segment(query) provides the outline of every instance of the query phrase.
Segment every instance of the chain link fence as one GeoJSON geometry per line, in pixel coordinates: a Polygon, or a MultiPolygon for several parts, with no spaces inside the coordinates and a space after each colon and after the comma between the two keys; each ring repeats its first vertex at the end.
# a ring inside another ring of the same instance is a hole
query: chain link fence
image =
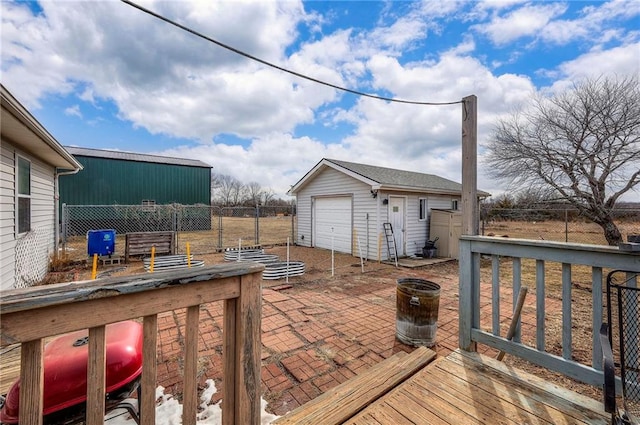
{"type": "MultiPolygon", "coordinates": [[[[518,209],[496,208],[489,205],[481,205],[480,214],[481,218],[480,229],[482,235],[541,240],[545,240],[602,245],[607,245],[603,229],[598,225],[588,220],[576,209],[569,208],[527,209],[518,209]]],[[[640,208],[619,208],[614,211],[614,221],[626,242],[628,235],[640,234],[640,208]]]]}
{"type": "Polygon", "coordinates": [[[124,253],[124,234],[134,232],[175,231],[177,236],[178,253],[186,253],[187,243],[192,254],[207,254],[240,246],[258,245],[269,246],[286,244],[288,239],[293,242],[296,228],[296,212],[295,205],[281,206],[237,207],[217,207],[205,205],[186,205],[176,204],[147,206],[137,205],[99,205],[85,206],[63,204],[62,209],[61,240],[67,253],[75,253],[74,257],[87,256],[87,234],[88,230],[112,229],[116,231],[116,253],[124,253]]]}

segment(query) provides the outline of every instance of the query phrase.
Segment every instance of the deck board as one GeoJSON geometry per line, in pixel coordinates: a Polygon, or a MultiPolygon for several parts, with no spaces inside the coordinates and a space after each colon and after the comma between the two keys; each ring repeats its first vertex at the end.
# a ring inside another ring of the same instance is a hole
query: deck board
{"type": "MultiPolygon", "coordinates": [[[[362,419],[356,423],[363,425],[393,423],[399,425],[412,425],[415,423],[394,409],[384,409],[380,406],[376,405],[371,408],[367,413],[362,415],[362,419]]],[[[402,407],[404,412],[408,413],[406,407],[402,407]]]]}
{"type": "MultiPolygon", "coordinates": [[[[492,418],[492,422],[499,423],[498,418],[515,418],[514,423],[555,424],[565,420],[565,414],[537,400],[541,396],[525,391],[520,391],[518,382],[506,384],[497,380],[497,376],[488,378],[476,371],[452,369],[448,371],[438,370],[431,371],[430,376],[448,383],[438,391],[441,396],[449,395],[448,400],[453,403],[460,402],[463,397],[467,406],[473,406],[473,411],[477,419],[481,421],[483,415],[487,415],[492,418]],[[538,417],[534,418],[528,412],[536,412],[538,417]],[[455,373],[468,373],[461,376],[455,373]],[[529,422],[524,422],[525,418],[529,422]]],[[[451,362],[447,362],[447,366],[451,366],[451,362]]]]}
{"type": "Polygon", "coordinates": [[[20,361],[21,351],[19,343],[11,346],[5,347],[0,350],[0,395],[6,394],[15,381],[20,377],[20,361]]]}
{"type": "MultiPolygon", "coordinates": [[[[438,373],[438,370],[433,370],[431,374],[435,379],[428,381],[423,377],[417,379],[413,382],[414,386],[420,387],[421,392],[428,391],[434,394],[433,396],[441,398],[444,402],[450,404],[460,410],[466,410],[469,405],[474,405],[473,416],[476,421],[488,423],[490,418],[492,424],[499,425],[515,425],[522,422],[510,419],[516,417],[519,409],[515,406],[507,403],[501,403],[501,398],[496,398],[492,400],[488,400],[487,404],[476,404],[471,393],[471,388],[466,384],[468,381],[454,377],[447,373],[438,373]],[[501,411],[506,413],[504,417],[497,416],[495,415],[501,411]]],[[[490,393],[482,394],[482,396],[491,397],[490,393]]]]}
{"type": "Polygon", "coordinates": [[[544,425],[555,424],[561,425],[608,424],[609,416],[604,411],[600,402],[588,398],[481,355],[457,351],[433,362],[390,392],[344,423],[353,425],[368,424],[390,425],[397,424],[440,424],[444,425],[465,424],[473,425],[490,424],[514,425],[519,424],[544,425]]]}

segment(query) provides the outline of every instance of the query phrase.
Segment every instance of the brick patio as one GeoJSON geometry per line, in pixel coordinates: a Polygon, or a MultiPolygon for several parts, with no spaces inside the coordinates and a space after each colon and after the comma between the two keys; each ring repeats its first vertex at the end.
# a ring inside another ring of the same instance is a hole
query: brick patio
{"type": "MultiPolygon", "coordinates": [[[[446,355],[458,347],[458,278],[450,272],[458,266],[454,263],[414,269],[396,268],[390,265],[362,274],[351,272],[351,277],[342,276],[309,282],[303,276],[291,280],[291,289],[276,289],[282,282],[265,282],[263,289],[262,322],[262,376],[263,396],[268,402],[268,411],[278,415],[282,415],[399,351],[411,352],[414,348],[395,340],[396,284],[398,278],[413,277],[427,279],[438,283],[441,288],[436,350],[439,355],[446,355]]],[[[179,396],[182,390],[181,381],[184,311],[175,311],[159,317],[159,353],[158,382],[170,393],[179,396]]],[[[221,395],[222,361],[221,356],[222,330],[222,314],[221,303],[201,307],[200,343],[199,348],[200,358],[199,371],[201,385],[207,379],[214,379],[221,395]]],[[[511,310],[511,293],[505,292],[502,310],[508,314],[511,310]]],[[[503,320],[508,324],[509,316],[503,320]]]]}

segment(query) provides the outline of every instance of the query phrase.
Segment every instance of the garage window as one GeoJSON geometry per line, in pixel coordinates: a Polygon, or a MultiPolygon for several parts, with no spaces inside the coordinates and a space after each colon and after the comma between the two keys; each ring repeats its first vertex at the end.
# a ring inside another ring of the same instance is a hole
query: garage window
{"type": "Polygon", "coordinates": [[[427,198],[419,198],[419,220],[424,222],[427,218],[427,198]]]}

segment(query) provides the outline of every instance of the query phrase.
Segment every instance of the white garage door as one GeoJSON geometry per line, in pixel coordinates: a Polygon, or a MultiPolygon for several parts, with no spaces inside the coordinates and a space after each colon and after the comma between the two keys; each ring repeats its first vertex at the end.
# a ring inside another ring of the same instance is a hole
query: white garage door
{"type": "Polygon", "coordinates": [[[316,198],[314,203],[313,226],[314,232],[313,236],[314,246],[320,248],[333,249],[339,252],[351,253],[352,221],[352,204],[351,197],[335,197],[331,198],[316,198]]]}

